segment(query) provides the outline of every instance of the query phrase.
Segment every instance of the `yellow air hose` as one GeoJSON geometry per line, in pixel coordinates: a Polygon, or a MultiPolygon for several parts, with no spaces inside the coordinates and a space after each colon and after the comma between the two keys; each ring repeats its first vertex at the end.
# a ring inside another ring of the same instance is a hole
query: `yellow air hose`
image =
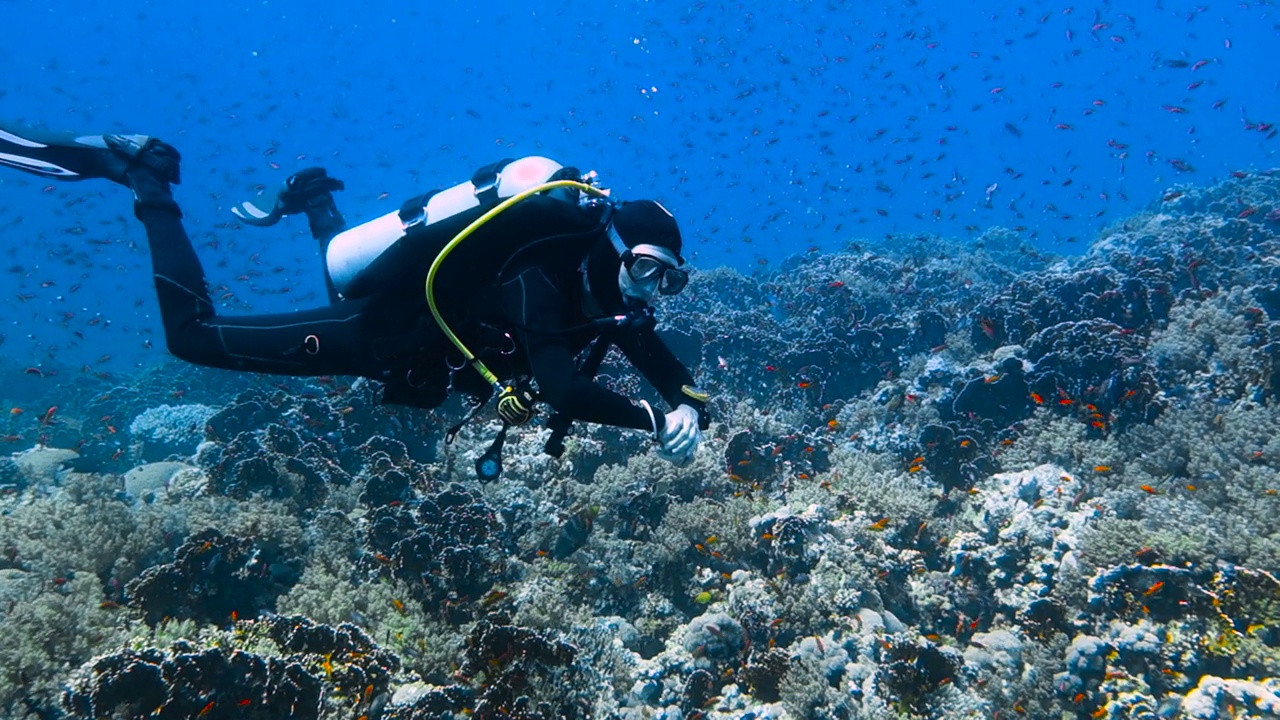
{"type": "Polygon", "coordinates": [[[464,357],[497,392],[502,393],[504,388],[500,380],[464,344],[449,327],[437,306],[434,294],[434,283],[438,270],[451,251],[474,232],[505,210],[535,194],[562,187],[575,189],[597,197],[607,197],[607,192],[588,184],[571,180],[559,180],[544,183],[517,194],[505,200],[482,215],[453,237],[439,253],[430,268],[425,281],[425,293],[429,308],[437,324],[452,343],[457,347],[464,357]]]}

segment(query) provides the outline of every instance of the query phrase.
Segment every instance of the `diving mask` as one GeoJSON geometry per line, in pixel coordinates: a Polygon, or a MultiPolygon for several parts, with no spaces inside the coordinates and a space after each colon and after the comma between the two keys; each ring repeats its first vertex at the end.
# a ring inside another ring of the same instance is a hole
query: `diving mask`
{"type": "Polygon", "coordinates": [[[620,280],[625,294],[652,296],[655,291],[663,295],[675,295],[682,291],[688,283],[688,273],[680,267],[683,263],[677,255],[665,247],[642,243],[629,248],[611,225],[608,232],[611,242],[621,258],[622,265],[620,280]]]}

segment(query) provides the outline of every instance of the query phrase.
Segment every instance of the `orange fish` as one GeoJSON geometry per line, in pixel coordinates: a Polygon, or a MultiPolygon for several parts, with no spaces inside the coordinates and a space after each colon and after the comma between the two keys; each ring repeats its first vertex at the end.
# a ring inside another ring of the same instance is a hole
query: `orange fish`
{"type": "Polygon", "coordinates": [[[1149,485],[1140,485],[1140,489],[1149,494],[1155,495],[1160,493],[1157,489],[1149,485]]]}
{"type": "Polygon", "coordinates": [[[1106,465],[1097,465],[1092,469],[1096,472],[1101,473],[1106,473],[1111,471],[1111,467],[1106,465]]]}
{"type": "Polygon", "coordinates": [[[887,526],[890,520],[891,519],[887,516],[876,521],[867,527],[867,530],[879,532],[884,530],[887,526]]]}
{"type": "Polygon", "coordinates": [[[1164,587],[1165,583],[1162,581],[1158,581],[1151,586],[1142,594],[1145,596],[1150,596],[1160,591],[1164,587]]]}
{"type": "Polygon", "coordinates": [[[1029,394],[1031,398],[1036,404],[1043,404],[1044,398],[1037,393],[1033,392],[1029,394]]]}

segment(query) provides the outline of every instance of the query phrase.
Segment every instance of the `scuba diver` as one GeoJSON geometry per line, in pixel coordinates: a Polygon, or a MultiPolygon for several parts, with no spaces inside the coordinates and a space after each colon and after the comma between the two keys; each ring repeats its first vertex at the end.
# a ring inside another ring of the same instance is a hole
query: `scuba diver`
{"type": "Polygon", "coordinates": [[[573,420],[649,432],[663,458],[682,465],[691,459],[708,424],[707,395],[698,390],[690,373],[655,332],[653,300],[681,292],[688,280],[677,221],[655,201],[616,202],[598,185],[596,176],[539,156],[504,161],[479,169],[468,182],[409,199],[399,210],[348,229],[332,195],[345,186],[321,168],[307,168],[287,178],[269,210],[246,202],[232,210],[246,225],[269,226],[290,215],[305,215],[326,263],[327,306],[298,312],[227,317],[218,315],[170,185],[180,183],[180,153],[171,145],[145,135],[77,135],[0,128],[0,164],[58,180],[109,179],[133,191],[135,214],[145,228],[167,347],[175,357],[202,366],[290,376],[356,375],[382,382],[384,402],[426,408],[440,406],[454,389],[473,397],[475,408],[446,434],[447,440],[496,393],[503,430],[476,466],[482,480],[501,473],[500,450],[508,427],[530,422],[540,400],[553,408],[547,452],[558,456],[573,420]],[[594,381],[596,372],[610,346],[618,348],[672,409],[664,414],[642,399],[632,400],[594,381]]]}

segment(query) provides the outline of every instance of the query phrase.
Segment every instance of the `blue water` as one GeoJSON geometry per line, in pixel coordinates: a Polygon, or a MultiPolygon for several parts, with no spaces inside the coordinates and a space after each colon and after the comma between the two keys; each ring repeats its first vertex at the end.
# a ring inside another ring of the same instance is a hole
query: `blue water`
{"type": "MultiPolygon", "coordinates": [[[[1272,54],[1278,21],[1273,3],[1138,2],[1029,5],[1010,3],[530,3],[447,3],[446,10],[394,2],[118,3],[68,6],[9,0],[0,3],[7,38],[0,46],[0,117],[76,131],[128,130],[161,136],[184,151],[184,182],[176,195],[227,313],[279,310],[323,302],[319,257],[301,218],[269,230],[225,228],[231,204],[271,190],[293,170],[320,163],[348,183],[339,205],[352,224],[389,211],[410,195],[467,179],[476,167],[502,157],[540,153],[600,174],[618,196],[658,198],[678,214],[695,264],[755,271],[811,246],[835,252],[851,241],[925,232],[966,239],[997,225],[1016,229],[1042,250],[1078,253],[1108,224],[1138,211],[1178,183],[1207,184],[1233,171],[1272,167],[1280,140],[1268,125],[1280,121],[1279,73],[1272,54]]],[[[132,219],[127,191],[104,183],[56,185],[6,170],[0,177],[0,249],[7,272],[0,297],[1,353],[24,365],[118,372],[164,359],[142,228],[132,219]]]]}

